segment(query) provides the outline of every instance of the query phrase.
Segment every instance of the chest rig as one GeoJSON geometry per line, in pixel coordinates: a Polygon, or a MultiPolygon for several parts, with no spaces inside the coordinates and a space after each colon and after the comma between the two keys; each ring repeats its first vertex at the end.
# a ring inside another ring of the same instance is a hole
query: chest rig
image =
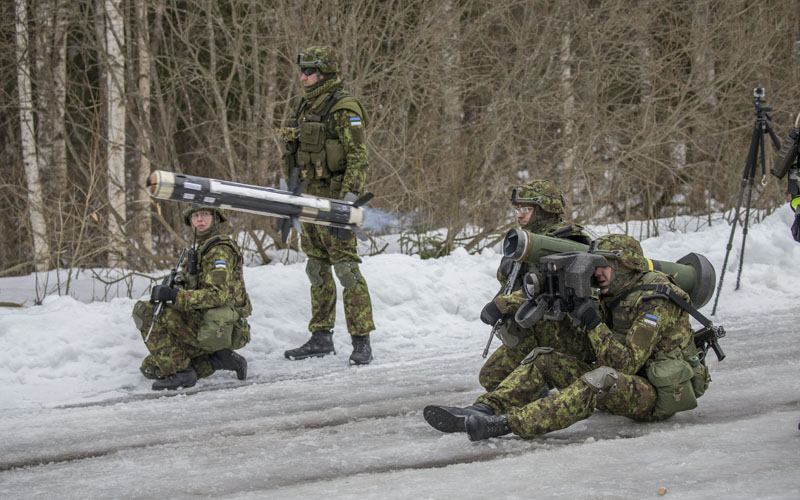
{"type": "Polygon", "coordinates": [[[337,174],[344,172],[347,166],[346,155],[343,146],[332,122],[329,117],[333,112],[344,109],[351,111],[363,118],[365,127],[367,120],[366,115],[360,103],[346,91],[339,89],[327,94],[320,95],[311,102],[303,98],[298,107],[295,117],[295,124],[297,135],[296,165],[299,169],[301,179],[320,180],[326,180],[337,174]]]}

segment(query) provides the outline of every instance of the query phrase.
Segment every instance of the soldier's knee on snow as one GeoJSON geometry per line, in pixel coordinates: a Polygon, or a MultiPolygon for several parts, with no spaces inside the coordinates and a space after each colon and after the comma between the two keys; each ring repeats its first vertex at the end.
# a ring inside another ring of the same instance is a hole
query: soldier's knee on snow
{"type": "Polygon", "coordinates": [[[334,264],[333,268],[335,273],[344,289],[353,288],[360,279],[360,274],[358,264],[357,262],[341,262],[334,264]]]}
{"type": "Polygon", "coordinates": [[[312,287],[320,287],[324,284],[324,280],[321,275],[322,267],[322,263],[314,259],[308,259],[305,269],[310,281],[312,287]]]}
{"type": "Polygon", "coordinates": [[[610,367],[602,366],[581,376],[581,380],[585,382],[587,385],[597,396],[601,400],[610,394],[617,392],[618,388],[617,383],[619,379],[619,375],[617,371],[610,367]]]}

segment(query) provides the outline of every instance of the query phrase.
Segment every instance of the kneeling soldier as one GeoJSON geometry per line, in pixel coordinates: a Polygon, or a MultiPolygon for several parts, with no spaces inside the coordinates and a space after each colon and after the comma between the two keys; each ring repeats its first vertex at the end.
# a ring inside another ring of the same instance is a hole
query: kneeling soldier
{"type": "Polygon", "coordinates": [[[639,421],[657,421],[697,406],[696,398],[703,394],[710,380],[707,368],[698,358],[688,313],[664,295],[640,285],[664,284],[688,302],[688,296],[666,275],[657,271],[649,271],[639,243],[627,235],[608,235],[597,240],[589,251],[605,256],[609,266],[595,268],[594,277],[601,294],[598,312],[588,298],[576,305],[572,314],[590,341],[595,359],[591,364],[549,348],[535,348],[512,373],[494,390],[479,397],[474,405],[464,408],[427,406],[424,415],[429,424],[443,432],[467,432],[470,440],[479,440],[511,433],[530,439],[567,427],[590,416],[595,408],[639,421]],[[539,393],[545,383],[560,390],[540,400],[539,393]]]}
{"type": "Polygon", "coordinates": [[[185,224],[194,228],[196,245],[190,253],[185,272],[181,273],[182,288],[159,285],[153,286],[150,301],[140,301],[134,306],[133,315],[137,327],[145,338],[151,325],[156,302],[165,302],[166,307],[155,322],[145,343],[150,353],[143,361],[140,370],[146,378],[156,379],[152,387],[156,390],[194,386],[198,378],[208,377],[217,370],[235,370],[238,380],[245,380],[247,373],[247,360],[232,350],[246,346],[250,339],[250,328],[246,320],[252,310],[243,279],[243,258],[236,242],[228,236],[220,234],[219,225],[227,220],[226,212],[216,207],[194,204],[183,213],[185,224]]]}

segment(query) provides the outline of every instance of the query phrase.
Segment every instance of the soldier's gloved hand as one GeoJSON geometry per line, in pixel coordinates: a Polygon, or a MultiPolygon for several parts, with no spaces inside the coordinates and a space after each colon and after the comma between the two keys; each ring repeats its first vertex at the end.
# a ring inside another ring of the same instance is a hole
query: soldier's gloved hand
{"type": "Polygon", "coordinates": [[[502,313],[497,305],[493,300],[486,304],[482,310],[480,316],[481,321],[488,325],[492,326],[503,316],[502,313]]]}
{"type": "Polygon", "coordinates": [[[800,211],[795,216],[793,223],[791,226],[791,230],[793,238],[796,242],[800,242],[800,211]]]}
{"type": "Polygon", "coordinates": [[[172,288],[166,285],[160,284],[153,287],[151,294],[150,302],[152,303],[169,301],[174,303],[178,294],[179,289],[172,288]]]}
{"type": "Polygon", "coordinates": [[[592,300],[587,298],[586,298],[576,300],[574,308],[571,314],[578,324],[585,326],[589,330],[593,330],[603,321],[595,308],[592,300]]]}

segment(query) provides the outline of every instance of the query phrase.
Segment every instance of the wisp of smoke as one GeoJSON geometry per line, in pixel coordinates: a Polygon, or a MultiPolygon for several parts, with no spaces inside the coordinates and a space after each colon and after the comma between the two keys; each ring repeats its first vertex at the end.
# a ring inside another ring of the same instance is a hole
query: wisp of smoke
{"type": "Polygon", "coordinates": [[[385,234],[391,229],[396,228],[400,223],[400,218],[398,215],[375,208],[365,207],[362,229],[371,231],[378,234],[385,234]]]}

